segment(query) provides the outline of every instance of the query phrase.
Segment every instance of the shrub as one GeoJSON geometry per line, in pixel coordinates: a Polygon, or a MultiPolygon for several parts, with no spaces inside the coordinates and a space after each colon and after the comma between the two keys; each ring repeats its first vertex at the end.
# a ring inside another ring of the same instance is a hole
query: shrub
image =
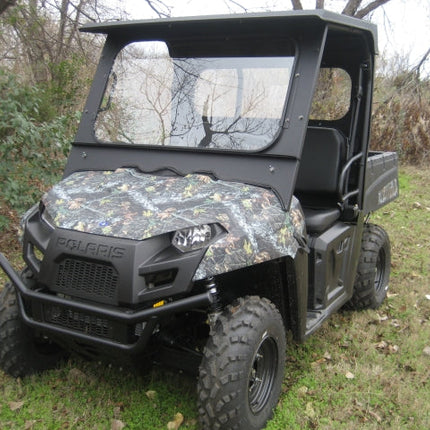
{"type": "Polygon", "coordinates": [[[399,72],[392,76],[381,76],[377,78],[375,89],[371,147],[375,149],[387,151],[397,151],[402,162],[413,164],[422,164],[430,160],[430,137],[429,133],[430,125],[430,80],[420,80],[415,73],[406,71],[407,72],[399,72]]]}
{"type": "Polygon", "coordinates": [[[23,85],[12,75],[0,69],[0,180],[2,184],[0,191],[0,202],[19,212],[23,212],[40,197],[40,191],[57,180],[63,168],[71,134],[71,124],[75,118],[71,115],[62,115],[54,118],[55,109],[48,109],[49,99],[46,95],[46,90],[33,86],[23,85]]]}

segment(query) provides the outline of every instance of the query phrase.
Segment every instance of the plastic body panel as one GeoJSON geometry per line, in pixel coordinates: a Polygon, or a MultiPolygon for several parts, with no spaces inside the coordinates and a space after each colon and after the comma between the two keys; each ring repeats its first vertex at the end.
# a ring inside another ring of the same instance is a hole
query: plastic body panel
{"type": "Polygon", "coordinates": [[[361,247],[361,238],[363,227],[363,216],[360,216],[356,225],[338,222],[321,234],[312,236],[310,245],[311,251],[309,262],[309,293],[306,332],[305,337],[311,335],[321,324],[327,318],[343,306],[352,295],[357,266],[361,247]]]}
{"type": "Polygon", "coordinates": [[[32,284],[17,274],[4,256],[0,252],[0,265],[16,288],[21,317],[26,324],[33,328],[50,334],[62,344],[66,343],[73,345],[75,341],[77,349],[83,346],[77,344],[82,342],[87,345],[92,345],[111,354],[118,351],[133,354],[141,353],[152,333],[159,318],[191,309],[208,306],[213,302],[213,295],[209,292],[201,293],[171,302],[159,307],[152,307],[136,311],[125,308],[116,307],[79,300],[73,300],[32,289],[32,284]],[[71,320],[81,323],[81,331],[65,326],[52,324],[51,320],[64,311],[71,320]],[[91,332],[94,328],[98,329],[107,327],[113,336],[98,336],[91,332]],[[140,337],[130,335],[130,328],[137,324],[143,328],[140,337]]]}
{"type": "Polygon", "coordinates": [[[399,194],[398,175],[398,157],[396,152],[369,152],[366,168],[363,210],[365,215],[384,206],[397,198],[399,194]]]}
{"type": "Polygon", "coordinates": [[[39,218],[39,212],[35,212],[26,223],[24,238],[24,259],[34,274],[40,287],[47,288],[51,291],[104,304],[135,306],[141,303],[156,301],[164,297],[169,297],[189,292],[192,285],[192,278],[205,252],[205,248],[184,254],[172,247],[169,235],[161,235],[140,241],[102,236],[57,228],[48,233],[39,218]],[[35,247],[45,255],[41,262],[36,256],[35,247]],[[158,277],[158,282],[152,281],[158,277]]]}
{"type": "Polygon", "coordinates": [[[350,260],[353,244],[353,239],[354,227],[346,225],[342,223],[337,223],[315,239],[312,251],[314,262],[313,271],[315,308],[325,308],[349,290],[351,290],[351,278],[348,274],[351,262],[350,260]]]}

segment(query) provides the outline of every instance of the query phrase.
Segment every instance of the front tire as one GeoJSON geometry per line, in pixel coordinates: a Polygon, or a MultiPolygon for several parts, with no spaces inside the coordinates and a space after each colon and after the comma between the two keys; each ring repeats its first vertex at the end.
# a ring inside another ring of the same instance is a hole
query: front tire
{"type": "Polygon", "coordinates": [[[365,224],[363,232],[361,250],[354,287],[353,296],[346,306],[352,309],[360,310],[363,309],[376,309],[380,307],[386,297],[388,289],[390,273],[391,259],[391,254],[390,243],[388,235],[382,227],[372,224],[365,224]]]}
{"type": "Polygon", "coordinates": [[[8,374],[15,377],[27,375],[52,368],[67,354],[57,345],[44,338],[39,338],[35,336],[31,329],[24,324],[20,318],[19,311],[15,289],[12,284],[7,283],[0,294],[0,368],[8,374]]]}
{"type": "Polygon", "coordinates": [[[198,387],[198,403],[200,418],[204,429],[220,429],[257,430],[263,428],[272,415],[279,398],[284,371],[286,345],[284,324],[279,311],[269,300],[255,296],[238,299],[236,303],[228,306],[218,318],[211,331],[200,367],[198,387]]]}

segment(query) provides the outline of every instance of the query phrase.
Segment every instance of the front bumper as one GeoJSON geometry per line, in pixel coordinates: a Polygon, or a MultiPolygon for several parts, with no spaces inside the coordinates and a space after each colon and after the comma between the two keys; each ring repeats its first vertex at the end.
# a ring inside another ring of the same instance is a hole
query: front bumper
{"type": "Polygon", "coordinates": [[[0,265],[16,289],[20,313],[24,322],[31,327],[54,337],[67,341],[79,342],[96,347],[107,348],[135,354],[142,351],[153,332],[160,318],[192,309],[209,307],[214,301],[213,293],[210,291],[175,300],[159,306],[134,311],[130,309],[82,301],[48,293],[35,289],[31,289],[15,271],[3,254],[0,253],[0,265]]]}

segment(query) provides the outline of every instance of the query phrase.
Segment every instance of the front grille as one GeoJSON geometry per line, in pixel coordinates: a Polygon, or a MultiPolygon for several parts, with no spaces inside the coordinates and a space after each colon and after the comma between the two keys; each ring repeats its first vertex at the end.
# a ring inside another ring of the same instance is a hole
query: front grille
{"type": "Polygon", "coordinates": [[[66,258],[60,262],[55,283],[55,289],[73,296],[97,299],[115,299],[117,293],[119,278],[117,271],[110,265],[92,262],[70,258],[66,258]]]}
{"type": "Polygon", "coordinates": [[[92,336],[110,339],[114,339],[112,322],[107,319],[93,316],[64,307],[48,305],[44,305],[44,318],[46,322],[80,332],[92,336]]]}

